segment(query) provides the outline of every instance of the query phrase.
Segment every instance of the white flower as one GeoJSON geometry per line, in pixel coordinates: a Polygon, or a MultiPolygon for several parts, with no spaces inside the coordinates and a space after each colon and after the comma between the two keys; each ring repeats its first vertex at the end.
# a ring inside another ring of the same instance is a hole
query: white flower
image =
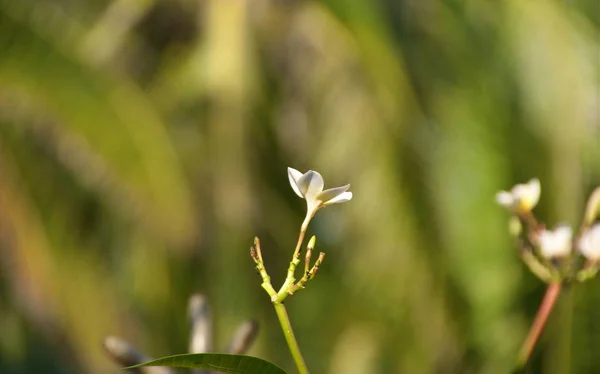
{"type": "Polygon", "coordinates": [[[583,254],[587,259],[594,261],[600,260],[600,223],[593,226],[589,229],[583,233],[578,243],[578,248],[579,252],[583,254]]]}
{"type": "Polygon", "coordinates": [[[572,245],[572,229],[568,226],[565,225],[557,227],[554,231],[544,230],[539,234],[538,240],[541,254],[546,258],[564,257],[569,255],[571,253],[572,245]]]}
{"type": "Polygon", "coordinates": [[[540,181],[536,178],[531,180],[525,184],[518,184],[512,188],[510,192],[502,191],[496,194],[496,201],[501,205],[517,212],[523,213],[531,211],[539,201],[541,190],[540,181]]]}
{"type": "Polygon", "coordinates": [[[332,204],[345,202],[351,200],[352,196],[352,192],[347,192],[349,185],[323,190],[324,184],[323,178],[318,172],[310,170],[303,174],[295,169],[288,167],[288,175],[291,186],[297,195],[307,200],[307,206],[308,210],[307,215],[311,216],[320,208],[332,204]]]}

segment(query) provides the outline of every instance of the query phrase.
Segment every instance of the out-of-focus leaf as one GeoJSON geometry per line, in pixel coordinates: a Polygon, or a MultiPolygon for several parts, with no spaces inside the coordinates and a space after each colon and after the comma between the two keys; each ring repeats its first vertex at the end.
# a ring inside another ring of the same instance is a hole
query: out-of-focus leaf
{"type": "Polygon", "coordinates": [[[74,174],[85,182],[91,180],[87,187],[96,189],[115,206],[135,216],[168,239],[178,242],[186,242],[195,235],[196,227],[189,188],[165,125],[142,90],[128,78],[119,78],[93,69],[82,62],[54,35],[49,35],[23,18],[6,13],[0,12],[0,19],[4,30],[0,39],[0,88],[23,94],[37,106],[40,112],[46,114],[54,125],[57,138],[67,144],[77,144],[66,161],[79,166],[74,174]]]}
{"type": "Polygon", "coordinates": [[[238,374],[286,374],[283,370],[274,364],[262,359],[250,356],[242,355],[220,354],[181,354],[161,358],[142,364],[129,367],[127,369],[135,368],[145,366],[162,366],[216,370],[227,373],[238,374]]]}

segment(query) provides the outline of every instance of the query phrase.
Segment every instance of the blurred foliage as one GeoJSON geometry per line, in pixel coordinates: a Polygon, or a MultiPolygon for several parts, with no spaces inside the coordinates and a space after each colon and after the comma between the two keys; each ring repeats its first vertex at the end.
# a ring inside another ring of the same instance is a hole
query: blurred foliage
{"type": "MultiPolygon", "coordinates": [[[[249,353],[272,361],[292,372],[293,366],[282,335],[247,251],[255,234],[261,237],[267,266],[277,285],[283,280],[305,207],[287,184],[286,166],[321,171],[331,186],[351,182],[354,201],[319,212],[310,230],[318,236],[317,249],[329,253],[316,282],[287,303],[299,342],[313,373],[508,373],[545,288],[521,264],[507,232],[507,214],[494,204],[494,192],[538,175],[542,182],[542,201],[537,213],[552,225],[563,220],[578,226],[587,195],[600,181],[600,3],[595,0],[482,1],[300,0],[113,0],[0,0],[0,373],[118,373],[116,366],[104,356],[99,343],[106,334],[122,335],[153,356],[185,353],[189,327],[185,315],[187,298],[194,290],[208,293],[215,308],[217,339],[229,336],[239,321],[255,316],[263,327],[256,347],[249,353]]],[[[533,358],[532,373],[600,373],[600,284],[596,280],[565,293],[533,358]]]]}

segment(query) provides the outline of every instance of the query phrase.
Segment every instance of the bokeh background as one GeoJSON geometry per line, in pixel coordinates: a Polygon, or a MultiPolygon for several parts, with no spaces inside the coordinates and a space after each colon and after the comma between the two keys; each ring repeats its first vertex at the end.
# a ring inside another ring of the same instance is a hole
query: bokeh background
{"type": "MultiPolygon", "coordinates": [[[[493,203],[496,191],[538,176],[542,181],[542,200],[535,213],[551,226],[563,221],[578,226],[587,195],[600,183],[600,3],[595,0],[478,1],[378,0],[277,1],[273,0],[0,0],[0,373],[7,374],[119,373],[118,367],[102,352],[101,341],[107,334],[122,336],[153,357],[186,352],[188,343],[187,299],[196,290],[207,294],[213,306],[217,350],[222,350],[238,323],[255,317],[263,328],[250,354],[271,360],[291,373],[295,371],[274,313],[247,252],[255,234],[261,238],[269,272],[278,286],[283,280],[306,205],[289,188],[286,167],[320,170],[328,187],[351,183],[354,200],[319,211],[310,229],[327,258],[315,282],[286,302],[301,347],[313,373],[509,373],[545,286],[526,271],[507,233],[507,213],[493,203]]],[[[600,373],[600,281],[594,279],[563,294],[533,358],[530,373],[600,373]]]]}

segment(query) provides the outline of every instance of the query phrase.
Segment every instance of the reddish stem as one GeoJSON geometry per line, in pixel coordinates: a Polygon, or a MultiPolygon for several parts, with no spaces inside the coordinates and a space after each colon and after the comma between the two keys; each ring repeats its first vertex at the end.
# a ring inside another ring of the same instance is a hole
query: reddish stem
{"type": "Polygon", "coordinates": [[[545,294],[529,332],[527,337],[523,344],[519,354],[519,358],[518,362],[520,367],[524,367],[528,361],[535,346],[540,336],[559,295],[561,290],[561,283],[550,283],[548,286],[545,294]]]}

